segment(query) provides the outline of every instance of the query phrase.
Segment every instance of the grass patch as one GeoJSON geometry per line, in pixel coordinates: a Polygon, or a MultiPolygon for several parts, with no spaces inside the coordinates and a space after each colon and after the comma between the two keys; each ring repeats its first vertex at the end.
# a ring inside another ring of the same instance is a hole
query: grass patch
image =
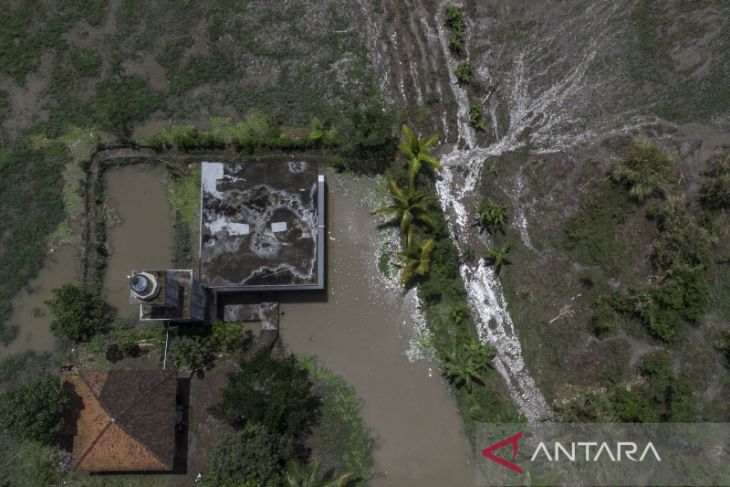
{"type": "Polygon", "coordinates": [[[314,451],[314,457],[320,458],[329,467],[344,472],[349,472],[360,481],[358,485],[365,485],[372,477],[372,454],[376,444],[371,431],[361,419],[362,402],[351,385],[339,376],[320,366],[312,358],[297,356],[299,363],[309,371],[310,376],[315,382],[315,390],[322,402],[320,424],[315,427],[311,441],[314,451]]]}
{"type": "Polygon", "coordinates": [[[72,47],[69,52],[71,64],[77,73],[84,78],[96,78],[101,74],[102,62],[101,55],[96,51],[92,49],[87,49],[72,47]]]}
{"type": "Polygon", "coordinates": [[[565,225],[563,245],[579,263],[592,266],[599,266],[611,276],[617,276],[626,265],[626,258],[631,255],[632,249],[617,238],[616,229],[627,221],[628,217],[635,212],[636,208],[628,194],[611,181],[604,181],[597,188],[586,195],[581,201],[578,211],[569,218],[565,225]]]}
{"type": "Polygon", "coordinates": [[[557,411],[558,417],[562,422],[635,422],[646,423],[669,422],[691,422],[696,415],[690,384],[674,374],[669,356],[664,352],[655,352],[646,356],[639,365],[638,375],[641,380],[637,381],[630,387],[612,386],[604,393],[590,393],[579,397],[557,411]]]}
{"type": "Polygon", "coordinates": [[[10,104],[8,94],[5,90],[0,90],[0,125],[4,122],[8,115],[10,111],[10,104]]]}
{"type": "Polygon", "coordinates": [[[175,265],[181,266],[192,265],[194,258],[194,237],[199,233],[201,166],[196,164],[191,167],[183,169],[168,170],[169,177],[168,190],[168,197],[174,211],[173,232],[173,253],[172,258],[175,265]]]}
{"type": "Polygon", "coordinates": [[[60,145],[55,144],[42,149],[34,149],[25,144],[20,146],[0,150],[0,219],[3,223],[0,233],[0,341],[7,344],[14,338],[15,330],[5,323],[11,312],[10,300],[42,267],[47,251],[47,240],[64,218],[64,211],[62,195],[63,186],[62,171],[67,159],[60,145]]]}

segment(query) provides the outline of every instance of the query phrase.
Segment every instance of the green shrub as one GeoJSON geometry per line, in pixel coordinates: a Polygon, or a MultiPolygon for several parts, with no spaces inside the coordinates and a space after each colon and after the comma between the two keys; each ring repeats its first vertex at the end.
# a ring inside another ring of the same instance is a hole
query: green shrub
{"type": "Polygon", "coordinates": [[[119,347],[120,351],[126,356],[131,357],[138,357],[141,351],[136,339],[132,336],[129,336],[120,342],[119,347]]]}
{"type": "Polygon", "coordinates": [[[24,486],[38,486],[61,485],[63,474],[59,467],[59,459],[58,450],[35,441],[16,440],[4,434],[0,434],[0,450],[3,454],[3,460],[0,464],[0,483],[3,487],[24,486]]]}
{"type": "Polygon", "coordinates": [[[454,30],[449,34],[448,43],[449,49],[454,55],[459,56],[463,55],[465,51],[464,46],[464,42],[463,35],[462,31],[458,31],[454,30]]]}
{"type": "Polygon", "coordinates": [[[470,84],[473,74],[474,67],[472,62],[469,58],[457,65],[455,75],[459,84],[470,84]]]}
{"type": "Polygon", "coordinates": [[[10,104],[7,91],[0,90],[0,125],[4,122],[8,115],[10,111],[10,104]]]}
{"type": "Polygon", "coordinates": [[[614,332],[616,328],[616,314],[611,299],[605,296],[600,296],[593,302],[593,314],[591,318],[591,326],[594,333],[597,337],[602,338],[614,332]]]}
{"type": "Polygon", "coordinates": [[[726,210],[730,209],[730,151],[718,151],[711,160],[709,170],[705,172],[706,180],[703,184],[700,191],[700,202],[707,208],[711,210],[726,210]]]}
{"type": "Polygon", "coordinates": [[[19,385],[28,379],[39,376],[54,368],[55,364],[51,354],[28,351],[23,353],[12,355],[0,360],[0,390],[19,385]]]}
{"type": "Polygon", "coordinates": [[[244,338],[242,322],[231,322],[215,321],[212,325],[212,330],[211,334],[208,338],[208,342],[212,348],[222,351],[233,351],[243,346],[244,338]]]}
{"type": "Polygon", "coordinates": [[[478,131],[485,131],[486,129],[483,121],[482,114],[482,108],[481,103],[477,102],[469,105],[469,125],[473,128],[478,131]]]}
{"type": "Polygon", "coordinates": [[[372,433],[361,417],[362,403],[353,387],[340,377],[328,370],[319,366],[311,358],[297,357],[300,364],[306,368],[315,382],[315,389],[322,402],[320,422],[314,429],[312,442],[318,454],[326,458],[337,458],[340,470],[351,472],[356,479],[368,480],[372,475],[372,455],[375,448],[375,441],[372,433]]]}
{"type": "Polygon", "coordinates": [[[507,210],[507,206],[495,203],[491,198],[486,198],[480,202],[475,209],[475,219],[474,226],[478,227],[481,233],[486,232],[493,234],[500,232],[504,235],[506,225],[508,221],[507,210]]]}
{"type": "Polygon", "coordinates": [[[62,430],[64,424],[62,414],[67,402],[67,398],[61,386],[59,377],[54,375],[45,375],[38,378],[31,379],[19,386],[11,388],[0,394],[0,430],[17,439],[24,440],[30,440],[48,443],[62,430]]]}
{"type": "Polygon", "coordinates": [[[96,78],[101,74],[102,62],[101,55],[96,51],[91,49],[87,49],[72,47],[69,52],[71,63],[75,70],[81,77],[88,78],[96,78]]]}
{"type": "Polygon", "coordinates": [[[646,423],[669,422],[690,422],[695,420],[696,414],[692,397],[692,391],[688,383],[674,374],[669,357],[665,352],[655,352],[644,357],[640,364],[638,372],[642,379],[630,387],[616,385],[610,388],[606,393],[582,395],[556,412],[561,422],[639,422],[646,423]]]}
{"type": "Polygon", "coordinates": [[[133,123],[146,119],[151,113],[164,107],[164,97],[159,93],[152,90],[145,79],[138,76],[119,75],[108,78],[99,85],[91,104],[95,122],[100,126],[122,136],[130,135],[133,123]]]}
{"type": "Polygon", "coordinates": [[[669,177],[672,160],[664,151],[647,139],[636,139],[624,152],[622,158],[614,167],[610,176],[618,183],[627,188],[632,198],[641,203],[653,196],[664,196],[670,188],[669,177]]]}
{"type": "Polygon", "coordinates": [[[569,217],[565,224],[563,244],[578,262],[585,265],[598,265],[605,271],[614,276],[619,274],[626,265],[626,257],[633,255],[629,248],[617,239],[616,228],[625,222],[630,215],[634,212],[635,208],[627,194],[610,181],[604,181],[595,189],[587,194],[581,199],[579,210],[569,217]]]}
{"type": "Polygon", "coordinates": [[[699,226],[687,208],[686,201],[679,198],[670,198],[664,209],[660,210],[656,218],[657,227],[660,233],[655,243],[652,255],[652,261],[657,269],[666,271],[678,266],[705,267],[709,264],[709,240],[706,230],[699,226]]]}
{"type": "Polygon", "coordinates": [[[57,336],[77,342],[87,341],[104,328],[106,305],[102,299],[77,283],[69,283],[53,290],[52,295],[47,304],[54,317],[51,323],[51,330],[57,336]]]}
{"type": "Polygon", "coordinates": [[[449,49],[453,54],[458,56],[464,54],[464,41],[463,37],[465,24],[463,12],[461,8],[452,4],[448,4],[444,12],[445,26],[450,30],[449,39],[449,49]]]}
{"type": "Polygon", "coordinates": [[[320,417],[320,402],[314,393],[308,371],[299,365],[293,355],[281,359],[272,357],[267,350],[259,351],[251,360],[242,360],[237,371],[228,374],[228,382],[223,391],[221,402],[213,406],[210,411],[216,418],[238,429],[242,429],[249,424],[259,424],[274,434],[300,441],[309,433],[320,417]]]}
{"type": "Polygon", "coordinates": [[[463,30],[464,26],[464,14],[462,10],[459,6],[452,4],[446,5],[444,18],[446,27],[452,30],[463,30]]]}
{"type": "Polygon", "coordinates": [[[173,338],[169,352],[169,359],[177,368],[186,368],[199,375],[202,375],[203,371],[211,367],[213,363],[214,357],[206,341],[200,337],[194,336],[181,336],[173,338]]]}
{"type": "Polygon", "coordinates": [[[210,467],[203,480],[203,485],[217,486],[222,485],[255,485],[264,487],[278,485],[279,473],[283,466],[282,457],[287,458],[292,453],[279,451],[282,447],[280,439],[275,435],[271,433],[263,426],[256,424],[250,424],[241,430],[224,433],[213,448],[210,457],[210,467]]]}

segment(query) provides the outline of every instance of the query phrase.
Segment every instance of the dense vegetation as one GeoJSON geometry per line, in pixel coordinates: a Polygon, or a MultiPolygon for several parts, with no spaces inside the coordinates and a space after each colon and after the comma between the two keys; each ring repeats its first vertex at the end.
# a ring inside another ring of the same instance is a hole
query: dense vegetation
{"type": "Polygon", "coordinates": [[[61,416],[67,402],[67,397],[62,389],[58,376],[50,375],[45,375],[28,380],[21,385],[9,389],[0,394],[0,430],[18,440],[29,440],[48,443],[60,432],[64,424],[61,416]]]}
{"type": "Polygon", "coordinates": [[[557,411],[561,421],[572,422],[644,422],[648,423],[667,422],[692,422],[696,417],[690,384],[674,375],[670,357],[664,352],[655,352],[644,357],[638,369],[641,380],[627,387],[617,384],[610,384],[606,393],[588,394],[569,404],[567,408],[557,411]]]}
{"type": "Polygon", "coordinates": [[[51,330],[56,336],[77,342],[87,341],[102,330],[105,325],[106,306],[103,300],[95,293],[88,290],[77,283],[70,283],[53,290],[53,296],[47,303],[54,317],[51,323],[51,330]]]}
{"type": "MultiPolygon", "coordinates": [[[[389,186],[393,205],[380,209],[382,213],[396,215],[390,224],[399,226],[404,249],[397,257],[401,269],[400,278],[405,287],[418,286],[419,294],[428,317],[431,334],[430,344],[438,353],[444,375],[454,387],[468,430],[477,421],[509,422],[522,420],[502,388],[504,387],[497,374],[491,371],[493,352],[489,346],[479,342],[468,305],[466,292],[459,273],[460,261],[458,251],[451,240],[443,213],[435,198],[428,198],[434,191],[432,176],[442,167],[430,154],[430,148],[435,142],[434,137],[420,138],[404,125],[399,150],[406,160],[405,168],[395,167],[389,171],[389,186]]],[[[506,222],[506,209],[495,204],[491,207],[482,206],[486,215],[481,221],[495,231],[506,222]]]]}
{"type": "Polygon", "coordinates": [[[230,373],[221,402],[211,408],[212,414],[231,428],[218,442],[211,455],[211,469],[203,480],[208,485],[297,485],[296,480],[308,475],[320,478],[328,476],[319,471],[319,462],[315,459],[311,464],[311,469],[302,468],[300,461],[307,458],[307,443],[315,428],[322,422],[323,427],[342,438],[341,443],[326,445],[343,447],[343,451],[331,452],[341,457],[345,467],[354,466],[357,472],[349,472],[342,480],[350,479],[353,473],[360,474],[363,481],[369,473],[369,457],[372,446],[369,436],[356,419],[359,406],[348,401],[347,397],[332,397],[331,393],[346,392],[330,377],[325,375],[321,392],[316,390],[312,375],[317,369],[310,363],[304,362],[304,366],[292,355],[279,358],[272,356],[268,350],[261,350],[249,359],[242,360],[237,371],[230,373]],[[356,413],[353,418],[345,418],[342,413],[356,413]],[[342,425],[342,420],[357,424],[342,425]],[[323,423],[332,420],[332,424],[323,423]]]}

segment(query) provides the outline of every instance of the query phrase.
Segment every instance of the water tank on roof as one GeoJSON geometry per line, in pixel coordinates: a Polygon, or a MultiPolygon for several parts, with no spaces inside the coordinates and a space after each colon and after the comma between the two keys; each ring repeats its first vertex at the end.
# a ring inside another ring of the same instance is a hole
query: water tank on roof
{"type": "Polygon", "coordinates": [[[139,272],[134,274],[130,278],[130,288],[137,298],[147,301],[154,299],[160,293],[160,287],[156,278],[151,274],[147,272],[139,272]]]}

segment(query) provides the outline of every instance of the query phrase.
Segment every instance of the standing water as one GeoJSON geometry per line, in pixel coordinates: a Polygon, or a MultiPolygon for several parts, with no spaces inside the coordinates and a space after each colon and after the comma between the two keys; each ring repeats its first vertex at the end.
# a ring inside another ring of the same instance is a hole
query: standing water
{"type": "Polygon", "coordinates": [[[7,347],[0,349],[0,356],[7,356],[28,351],[45,352],[54,351],[55,339],[50,330],[50,322],[52,317],[45,302],[50,298],[52,290],[74,280],[76,276],[76,257],[77,247],[70,245],[66,245],[51,253],[47,258],[46,263],[37,276],[33,279],[12,299],[12,314],[8,324],[18,326],[18,333],[16,337],[7,347]]]}
{"type": "Polygon", "coordinates": [[[468,463],[471,456],[468,439],[461,431],[461,423],[454,400],[448,396],[448,387],[440,376],[437,364],[424,361],[411,363],[405,358],[413,331],[414,317],[400,290],[384,286],[375,261],[378,244],[377,220],[370,213],[362,199],[373,190],[374,181],[356,182],[335,177],[330,180],[328,195],[330,199],[327,298],[325,302],[283,303],[282,336],[285,344],[295,353],[317,356],[323,365],[345,378],[364,400],[363,419],[376,432],[377,448],[374,454],[375,470],[379,473],[372,486],[475,485],[475,473],[468,463]]]}
{"type": "Polygon", "coordinates": [[[173,216],[164,184],[165,173],[162,168],[145,164],[134,164],[108,169],[105,174],[105,185],[107,217],[107,242],[110,252],[104,283],[104,296],[107,302],[115,308],[119,317],[133,317],[138,308],[129,304],[128,276],[132,270],[145,269],[163,269],[172,267],[172,255],[171,224],[173,216]]]}

